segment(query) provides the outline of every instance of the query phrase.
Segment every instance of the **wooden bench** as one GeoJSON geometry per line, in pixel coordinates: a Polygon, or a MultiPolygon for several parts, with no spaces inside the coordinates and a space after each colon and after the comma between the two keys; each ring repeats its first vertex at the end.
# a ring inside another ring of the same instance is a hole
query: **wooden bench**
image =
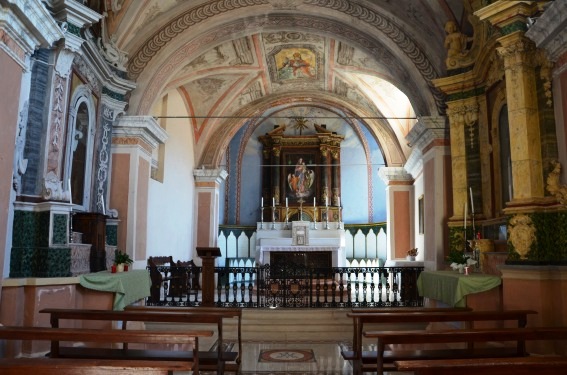
{"type": "MultiPolygon", "coordinates": [[[[190,345],[192,349],[185,351],[179,351],[175,361],[165,355],[155,360],[154,369],[162,373],[175,370],[180,367],[192,370],[194,374],[199,374],[199,337],[211,337],[214,332],[206,330],[199,330],[178,332],[172,331],[116,330],[81,329],[65,328],[8,326],[0,326],[0,340],[22,340],[60,342],[74,343],[76,345],[82,345],[86,343],[110,344],[125,343],[154,344],[165,345],[190,345]]],[[[109,359],[121,361],[113,363],[119,367],[128,363],[123,362],[126,358],[122,356],[123,349],[117,348],[111,348],[115,355],[109,359]]],[[[50,354],[51,358],[60,358],[60,347],[56,344],[50,354]]],[[[72,349],[98,350],[98,348],[75,347],[72,349]]],[[[11,368],[7,358],[0,361],[6,360],[5,367],[11,368]]],[[[162,351],[166,354],[172,351],[162,351]]],[[[95,359],[88,357],[84,359],[95,359]]]]}
{"type": "Polygon", "coordinates": [[[434,331],[425,331],[421,330],[411,331],[364,331],[364,337],[377,339],[377,347],[376,364],[374,370],[379,374],[383,374],[384,369],[388,368],[395,369],[393,366],[396,361],[415,360],[440,360],[482,358],[490,358],[523,357],[527,356],[525,348],[525,341],[532,340],[567,340],[567,327],[528,327],[526,328],[498,328],[476,329],[465,329],[434,331]],[[518,344],[514,347],[487,347],[481,348],[471,347],[456,349],[430,349],[410,350],[402,349],[386,350],[387,345],[398,344],[479,343],[500,343],[514,340],[518,344]]]}
{"type": "MultiPolygon", "coordinates": [[[[111,321],[122,322],[122,330],[126,330],[129,322],[189,324],[190,325],[216,325],[218,340],[216,351],[199,351],[200,369],[216,371],[221,374],[226,371],[239,372],[242,349],[240,338],[240,325],[242,310],[235,308],[180,308],[146,307],[141,306],[138,308],[130,306],[125,311],[102,310],[56,309],[44,309],[39,312],[50,314],[50,320],[52,327],[59,327],[62,320],[68,320],[79,321],[83,320],[98,321],[111,321]],[[224,350],[223,326],[224,318],[238,317],[238,333],[239,343],[238,352],[224,350]]],[[[82,348],[67,347],[59,349],[59,356],[70,358],[82,358],[87,355],[91,358],[107,359],[114,358],[116,352],[100,349],[87,351],[82,348]]],[[[162,351],[155,352],[151,350],[131,350],[125,345],[121,355],[126,358],[159,359],[163,357],[162,351]]],[[[173,352],[166,357],[171,360],[184,359],[184,355],[180,357],[178,352],[173,352]]],[[[52,351],[58,346],[58,342],[52,342],[52,351]]]]}
{"type": "Polygon", "coordinates": [[[504,358],[483,358],[481,362],[477,359],[430,360],[396,361],[394,363],[398,371],[414,372],[415,375],[455,375],[453,374],[465,375],[555,375],[567,372],[567,357],[549,356],[532,356],[528,357],[504,358]]]}
{"type": "Polygon", "coordinates": [[[353,346],[352,350],[345,350],[341,351],[342,357],[346,360],[352,361],[354,373],[359,374],[369,368],[373,368],[376,361],[376,351],[362,351],[362,341],[364,326],[370,324],[398,324],[423,323],[427,324],[437,322],[463,322],[466,328],[472,328],[475,321],[494,321],[498,322],[510,320],[516,320],[518,327],[525,327],[527,323],[527,316],[531,314],[536,314],[536,311],[526,310],[472,311],[467,308],[420,308],[413,310],[409,310],[406,308],[392,308],[397,310],[369,312],[360,312],[368,310],[356,309],[346,315],[353,319],[353,346]]]}
{"type": "Polygon", "coordinates": [[[129,375],[133,374],[150,375],[167,375],[172,374],[172,371],[191,371],[191,367],[187,362],[165,361],[99,360],[77,359],[47,358],[6,358],[0,359],[0,373],[3,375],[27,375],[31,374],[52,375],[129,375]]]}

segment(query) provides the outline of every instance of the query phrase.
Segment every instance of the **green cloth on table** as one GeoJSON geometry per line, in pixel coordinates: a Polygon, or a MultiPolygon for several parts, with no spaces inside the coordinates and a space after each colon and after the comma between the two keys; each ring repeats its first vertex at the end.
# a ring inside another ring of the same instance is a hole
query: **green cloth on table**
{"type": "Polygon", "coordinates": [[[459,273],[455,271],[422,271],[417,281],[418,292],[420,296],[441,301],[450,306],[455,307],[465,307],[466,303],[465,297],[469,294],[480,293],[495,288],[501,284],[501,278],[497,276],[474,273],[467,275],[459,273]]]}
{"type": "Polygon", "coordinates": [[[145,270],[131,270],[126,272],[112,273],[108,271],[103,271],[95,273],[80,275],[79,279],[80,285],[86,288],[101,291],[115,293],[113,307],[114,310],[123,310],[124,307],[140,299],[150,296],[150,286],[151,282],[149,272],[145,270]]]}

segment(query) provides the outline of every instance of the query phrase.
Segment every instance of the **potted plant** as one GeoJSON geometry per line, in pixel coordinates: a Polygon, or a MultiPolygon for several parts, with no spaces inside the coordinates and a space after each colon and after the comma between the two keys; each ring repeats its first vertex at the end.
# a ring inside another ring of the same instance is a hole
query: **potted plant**
{"type": "Polygon", "coordinates": [[[447,258],[450,263],[450,267],[454,270],[459,271],[459,273],[463,273],[465,268],[476,264],[477,262],[473,259],[472,259],[470,255],[458,250],[451,250],[447,258]]]}
{"type": "Polygon", "coordinates": [[[406,259],[411,261],[415,261],[416,257],[418,253],[418,249],[416,248],[414,248],[409,250],[408,249],[406,259]]]}
{"type": "Polygon", "coordinates": [[[128,254],[117,249],[115,251],[114,264],[116,267],[117,272],[122,272],[127,269],[128,265],[132,263],[133,263],[133,261],[128,254]]]}

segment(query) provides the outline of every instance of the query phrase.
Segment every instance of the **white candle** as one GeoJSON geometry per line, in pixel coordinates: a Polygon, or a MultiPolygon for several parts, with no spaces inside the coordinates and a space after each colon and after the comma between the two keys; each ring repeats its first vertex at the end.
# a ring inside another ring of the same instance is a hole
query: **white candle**
{"type": "Polygon", "coordinates": [[[72,204],[72,198],[71,183],[71,179],[68,179],[68,183],[69,197],[69,202],[71,206],[72,204]]]}
{"type": "Polygon", "coordinates": [[[469,188],[470,195],[471,207],[471,211],[474,216],[475,211],[474,208],[473,196],[472,187],[469,188]]]}
{"type": "Polygon", "coordinates": [[[273,207],[275,207],[275,197],[273,197],[273,207]]]}
{"type": "Polygon", "coordinates": [[[340,207],[341,206],[340,201],[340,195],[338,198],[338,207],[340,207]]]}
{"type": "Polygon", "coordinates": [[[325,197],[325,205],[327,208],[328,204],[328,199],[329,198],[325,197]]]}
{"type": "Polygon", "coordinates": [[[261,207],[265,206],[264,205],[264,200],[262,196],[261,201],[261,207]]]}
{"type": "Polygon", "coordinates": [[[314,196],[313,201],[313,206],[316,207],[316,199],[314,196]]]}
{"type": "Polygon", "coordinates": [[[286,209],[288,206],[288,199],[286,196],[286,209]]]}
{"type": "Polygon", "coordinates": [[[102,211],[103,215],[106,215],[105,210],[104,196],[102,196],[101,199],[102,211]]]}
{"type": "Polygon", "coordinates": [[[468,209],[467,203],[465,200],[464,215],[464,224],[465,236],[466,238],[466,233],[467,219],[468,211],[467,213],[468,209]]]}

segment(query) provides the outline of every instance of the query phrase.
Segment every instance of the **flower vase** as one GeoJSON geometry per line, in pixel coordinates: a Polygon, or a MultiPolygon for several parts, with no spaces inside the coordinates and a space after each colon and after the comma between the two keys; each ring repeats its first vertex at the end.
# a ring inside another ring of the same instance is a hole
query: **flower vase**
{"type": "Polygon", "coordinates": [[[122,262],[121,264],[117,264],[116,266],[117,272],[124,272],[124,265],[122,262]]]}
{"type": "Polygon", "coordinates": [[[406,258],[406,260],[411,261],[415,261],[416,259],[416,257],[414,256],[407,255],[406,258]]]}
{"type": "Polygon", "coordinates": [[[464,272],[464,267],[458,267],[458,272],[461,274],[465,273],[464,272]]]}

